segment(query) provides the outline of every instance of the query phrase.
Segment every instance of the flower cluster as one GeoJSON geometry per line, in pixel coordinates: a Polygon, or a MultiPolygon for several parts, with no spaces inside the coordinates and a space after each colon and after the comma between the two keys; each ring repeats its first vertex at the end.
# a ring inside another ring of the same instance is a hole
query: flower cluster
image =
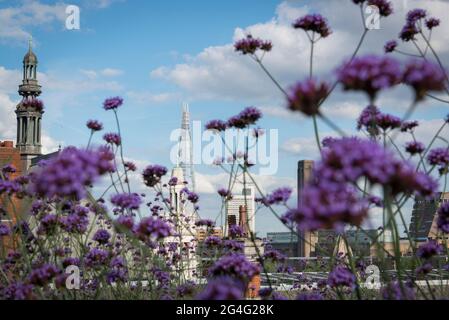
{"type": "Polygon", "coordinates": [[[381,16],[386,17],[392,14],[393,13],[393,9],[390,1],[384,0],[368,0],[368,5],[377,7],[381,16]]]}
{"type": "Polygon", "coordinates": [[[357,126],[358,131],[363,128],[372,135],[374,136],[379,133],[379,128],[385,132],[389,130],[400,128],[402,124],[401,119],[393,115],[387,114],[382,113],[376,106],[370,105],[365,108],[360,115],[358,119],[357,126]]]}
{"type": "Polygon", "coordinates": [[[329,273],[328,280],[328,284],[329,286],[334,288],[341,287],[345,287],[354,288],[356,284],[356,276],[347,268],[343,266],[337,266],[329,273]]]}
{"type": "Polygon", "coordinates": [[[382,288],[381,292],[384,299],[387,300],[415,300],[416,296],[415,291],[412,286],[409,282],[405,283],[401,283],[397,281],[393,281],[395,282],[390,283],[386,286],[382,288]]]}
{"type": "Polygon", "coordinates": [[[233,277],[239,279],[243,281],[248,281],[254,276],[260,272],[259,267],[256,265],[248,261],[244,255],[236,253],[224,256],[213,265],[209,270],[209,274],[212,276],[218,276],[225,275],[233,277]]]}
{"type": "Polygon", "coordinates": [[[354,138],[343,138],[333,142],[330,146],[322,151],[322,160],[314,167],[314,181],[306,186],[300,196],[302,200],[298,209],[291,210],[288,216],[295,221],[300,229],[341,228],[344,223],[348,223],[359,226],[367,214],[369,204],[365,199],[361,199],[353,186],[362,176],[373,185],[377,184],[387,186],[393,195],[415,193],[422,196],[429,197],[436,191],[437,183],[424,173],[418,172],[408,163],[396,159],[392,153],[373,141],[354,138]]]}
{"type": "Polygon", "coordinates": [[[436,148],[429,151],[427,158],[427,160],[431,166],[439,166],[440,172],[444,173],[449,164],[449,149],[447,148],[436,148]]]}
{"type": "Polygon", "coordinates": [[[227,276],[221,276],[209,280],[207,285],[205,289],[197,296],[197,299],[202,300],[239,300],[243,299],[245,288],[244,284],[234,278],[227,276]]]}
{"type": "Polygon", "coordinates": [[[440,230],[445,233],[449,233],[449,202],[444,202],[438,210],[437,225],[440,230]]]}
{"type": "Polygon", "coordinates": [[[73,197],[77,199],[82,199],[86,194],[86,187],[91,185],[102,175],[108,172],[113,172],[115,168],[112,161],[114,156],[108,148],[101,148],[94,150],[83,150],[72,147],[62,150],[58,156],[50,160],[31,175],[31,191],[42,197],[52,198],[56,196],[63,197],[73,197]]]}
{"type": "Polygon", "coordinates": [[[245,55],[248,54],[253,55],[259,50],[266,52],[267,52],[271,51],[272,47],[272,45],[270,41],[266,41],[256,38],[255,38],[251,35],[247,35],[246,38],[237,41],[234,45],[235,51],[239,52],[245,55]]]}
{"type": "Polygon", "coordinates": [[[87,128],[91,130],[92,131],[101,131],[103,128],[103,124],[100,122],[96,120],[89,120],[86,124],[87,128]]]}
{"type": "Polygon", "coordinates": [[[227,125],[230,128],[243,129],[250,126],[251,125],[255,124],[262,116],[262,114],[257,108],[253,107],[247,107],[237,115],[232,117],[228,120],[227,125]]]}
{"type": "Polygon", "coordinates": [[[145,184],[150,187],[154,187],[156,185],[160,182],[162,177],[167,173],[167,168],[159,165],[151,165],[147,167],[146,167],[143,173],[143,177],[144,181],[145,184]]]}
{"type": "Polygon", "coordinates": [[[393,40],[391,40],[387,42],[384,47],[385,53],[389,53],[393,52],[396,48],[398,44],[397,41],[393,40]]]}
{"type": "Polygon", "coordinates": [[[314,32],[318,34],[323,38],[329,36],[332,32],[325,18],[319,14],[309,14],[297,19],[293,24],[294,29],[302,29],[305,31],[309,31],[314,32]]]}
{"type": "Polygon", "coordinates": [[[210,120],[205,126],[206,130],[214,130],[219,132],[224,131],[226,130],[227,126],[226,122],[225,122],[221,120],[210,120]]]}
{"type": "Polygon", "coordinates": [[[121,145],[121,137],[119,134],[115,133],[106,133],[105,135],[104,133],[103,139],[108,143],[112,145],[116,145],[117,146],[121,145]]]}
{"type": "Polygon", "coordinates": [[[411,141],[413,142],[408,142],[405,147],[406,152],[407,152],[411,155],[421,154],[425,149],[425,147],[423,143],[416,141],[411,141]]]}
{"type": "Polygon", "coordinates": [[[42,101],[42,100],[33,97],[31,98],[27,98],[22,100],[21,105],[26,108],[33,109],[39,112],[43,112],[44,108],[44,104],[42,101]]]}
{"type": "Polygon", "coordinates": [[[147,217],[143,218],[137,226],[135,231],[139,238],[143,239],[158,240],[167,237],[171,235],[173,231],[170,225],[166,221],[161,218],[155,217],[147,217]]]}
{"type": "Polygon", "coordinates": [[[139,209],[140,205],[141,205],[142,201],[141,197],[136,193],[120,193],[122,194],[117,194],[112,196],[111,199],[111,203],[123,210],[127,209],[131,210],[135,210],[139,209]]]}
{"type": "Polygon", "coordinates": [[[289,199],[291,195],[292,191],[292,189],[288,187],[282,187],[284,188],[279,188],[273,191],[270,194],[266,196],[266,201],[269,205],[278,204],[285,204],[289,199]]]}
{"type": "Polygon", "coordinates": [[[309,116],[311,116],[319,114],[319,107],[323,100],[328,96],[329,92],[329,86],[324,82],[319,83],[313,79],[309,79],[298,83],[290,89],[290,92],[287,97],[288,103],[288,108],[293,111],[299,111],[309,116]]]}
{"type": "Polygon", "coordinates": [[[357,57],[349,62],[344,63],[341,67],[337,69],[337,75],[338,79],[342,84],[345,90],[364,91],[370,98],[374,99],[380,90],[389,88],[394,86],[401,82],[402,78],[402,71],[399,62],[391,57],[385,56],[365,55],[367,56],[357,57]]]}
{"type": "Polygon", "coordinates": [[[106,110],[114,110],[121,106],[123,104],[123,100],[122,98],[117,96],[118,97],[113,97],[106,99],[103,103],[103,108],[106,110]]]}
{"type": "Polygon", "coordinates": [[[434,256],[441,254],[443,250],[443,246],[439,244],[434,240],[431,240],[426,243],[421,245],[418,249],[416,254],[419,258],[427,260],[433,257],[434,256]]]}
{"type": "Polygon", "coordinates": [[[405,66],[405,70],[403,76],[403,82],[408,85],[412,87],[415,93],[416,100],[422,100],[426,94],[430,91],[435,91],[437,92],[445,90],[445,74],[443,70],[437,65],[433,63],[426,60],[412,60],[405,66]]]}

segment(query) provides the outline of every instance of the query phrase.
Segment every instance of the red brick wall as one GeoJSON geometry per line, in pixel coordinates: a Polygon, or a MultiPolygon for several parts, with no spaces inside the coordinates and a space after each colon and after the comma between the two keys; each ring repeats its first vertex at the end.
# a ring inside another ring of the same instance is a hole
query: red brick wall
{"type": "MultiPolygon", "coordinates": [[[[5,165],[10,164],[16,168],[17,172],[13,174],[9,177],[12,179],[16,178],[22,174],[21,161],[20,153],[18,149],[14,147],[13,141],[0,141],[0,168],[5,165]]],[[[14,197],[12,198],[13,206],[6,196],[0,196],[0,206],[6,211],[8,216],[1,216],[0,220],[12,219],[14,223],[16,219],[14,212],[20,212],[21,206],[20,200],[14,197]]],[[[10,247],[12,239],[0,239],[0,246],[10,247]]]]}

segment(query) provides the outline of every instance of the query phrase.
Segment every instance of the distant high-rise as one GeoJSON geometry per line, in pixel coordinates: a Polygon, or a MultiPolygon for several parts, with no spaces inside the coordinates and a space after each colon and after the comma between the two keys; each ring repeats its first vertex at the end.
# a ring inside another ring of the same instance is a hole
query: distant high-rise
{"type": "MultiPolygon", "coordinates": [[[[314,165],[314,161],[310,160],[298,160],[297,177],[297,194],[298,208],[301,203],[301,194],[304,187],[312,178],[313,169],[314,165]]],[[[314,251],[314,244],[316,241],[316,239],[311,232],[301,232],[298,241],[298,250],[299,256],[307,257],[311,255],[312,251],[314,251]]]]}
{"type": "Polygon", "coordinates": [[[247,232],[255,233],[255,188],[253,184],[247,182],[246,188],[242,189],[241,193],[233,193],[232,198],[227,201],[226,206],[226,222],[224,234],[228,237],[229,229],[229,222],[235,222],[235,224],[244,223],[246,224],[246,228],[245,228],[247,232]],[[246,217],[243,222],[240,215],[244,213],[246,217]]]}
{"type": "Polygon", "coordinates": [[[190,116],[189,107],[187,103],[183,103],[182,108],[182,112],[181,133],[179,137],[178,144],[178,150],[177,163],[182,169],[184,178],[188,184],[188,188],[192,191],[195,191],[195,172],[193,162],[193,150],[191,134],[190,123],[190,116]]]}
{"type": "Polygon", "coordinates": [[[438,208],[441,203],[449,201],[449,192],[441,193],[441,192],[436,194],[434,198],[428,199],[421,197],[416,197],[413,207],[411,220],[409,228],[409,234],[411,239],[417,242],[425,241],[432,236],[432,227],[435,223],[434,222],[438,208]]]}

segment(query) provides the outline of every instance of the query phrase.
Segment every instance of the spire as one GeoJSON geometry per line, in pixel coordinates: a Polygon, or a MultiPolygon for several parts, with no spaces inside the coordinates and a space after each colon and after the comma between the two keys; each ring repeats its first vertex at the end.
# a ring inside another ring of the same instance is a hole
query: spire
{"type": "Polygon", "coordinates": [[[23,76],[22,85],[19,86],[19,94],[25,98],[31,98],[29,97],[35,98],[41,94],[41,87],[38,83],[37,76],[37,70],[38,60],[32,49],[32,37],[29,40],[29,46],[28,51],[25,55],[23,59],[23,76]]]}
{"type": "Polygon", "coordinates": [[[182,110],[181,133],[178,142],[178,149],[177,166],[181,167],[183,171],[184,178],[188,183],[188,188],[193,191],[195,191],[195,176],[193,162],[193,149],[191,136],[190,123],[190,115],[189,108],[188,104],[184,102],[182,105],[182,110]]]}

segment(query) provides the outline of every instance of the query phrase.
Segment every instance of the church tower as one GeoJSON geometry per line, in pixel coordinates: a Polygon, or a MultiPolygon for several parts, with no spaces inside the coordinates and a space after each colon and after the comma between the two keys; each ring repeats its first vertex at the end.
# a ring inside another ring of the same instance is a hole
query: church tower
{"type": "Polygon", "coordinates": [[[171,208],[170,217],[174,224],[175,235],[164,239],[165,242],[177,244],[177,252],[182,258],[180,262],[175,268],[180,271],[181,280],[191,280],[194,278],[197,267],[196,246],[196,233],[195,228],[196,214],[189,205],[187,207],[185,189],[183,168],[177,165],[172,171],[171,182],[169,187],[170,191],[170,200],[171,208]]]}
{"type": "Polygon", "coordinates": [[[38,83],[37,76],[37,67],[38,61],[36,56],[32,50],[32,45],[30,40],[28,51],[23,60],[23,78],[22,83],[19,87],[18,93],[22,96],[22,101],[18,104],[15,112],[17,116],[17,147],[21,153],[22,169],[24,172],[28,170],[31,164],[31,160],[35,157],[41,155],[41,124],[42,116],[44,112],[43,107],[43,102],[36,98],[41,94],[41,87],[38,83]]]}

